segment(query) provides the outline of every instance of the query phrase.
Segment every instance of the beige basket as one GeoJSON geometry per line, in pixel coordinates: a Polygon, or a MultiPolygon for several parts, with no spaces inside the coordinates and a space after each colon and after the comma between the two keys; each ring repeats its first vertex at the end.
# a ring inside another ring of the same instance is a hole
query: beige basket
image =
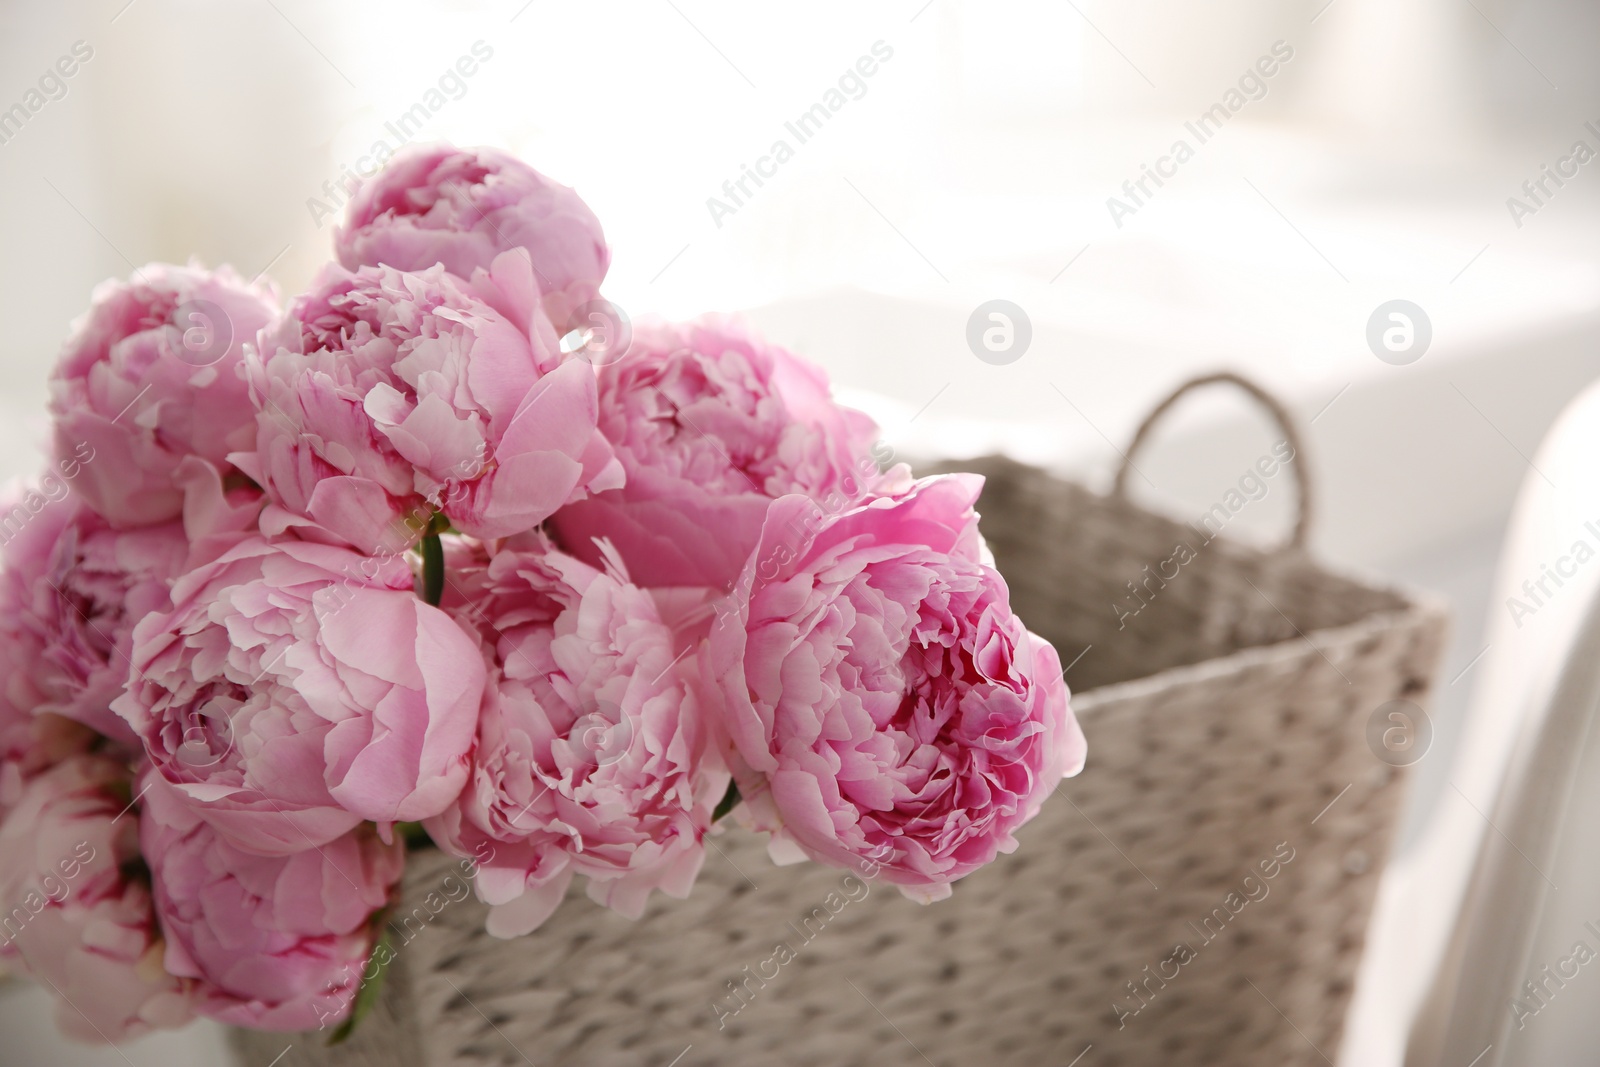
{"type": "MultiPolygon", "coordinates": [[[[1387,701],[1425,701],[1446,628],[1441,610],[1321,569],[1302,551],[1306,510],[1289,549],[1263,553],[1220,538],[1202,546],[1195,530],[1128,503],[1117,490],[1109,498],[1002,459],[975,464],[987,476],[982,523],[1022,618],[1059,647],[1089,745],[1089,763],[1021,834],[1021,850],[957,884],[953,899],[926,907],[819,865],[773,868],[760,838],[733,827],[718,835],[691,900],[654,899],[642,920],[630,923],[575,894],[538,933],[509,943],[486,937],[482,905],[444,900],[453,861],[430,852],[412,858],[402,912],[435,917],[408,925],[383,1003],[347,1045],[324,1050],[323,1035],[234,1035],[249,1067],[265,1067],[292,1045],[283,1063],[429,1067],[608,1065],[983,1065],[989,1067],[1326,1064],[1335,1061],[1378,872],[1388,848],[1404,775],[1368,736],[1392,728],[1387,701]],[[1198,551],[1137,615],[1120,620],[1113,609],[1184,543],[1198,551]]],[[[1263,396],[1283,424],[1287,442],[1298,444],[1283,411],[1263,396]]]]}

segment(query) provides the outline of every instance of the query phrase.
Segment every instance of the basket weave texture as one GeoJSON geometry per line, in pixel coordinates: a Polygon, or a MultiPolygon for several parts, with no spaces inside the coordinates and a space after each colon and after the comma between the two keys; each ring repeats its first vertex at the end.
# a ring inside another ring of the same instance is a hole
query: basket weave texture
{"type": "Polygon", "coordinates": [[[716,836],[691,899],[655,899],[638,923],[593,906],[578,890],[534,936],[502,943],[483,933],[485,909],[474,900],[449,901],[456,861],[431,852],[414,855],[405,884],[405,932],[382,1004],[347,1045],[325,1050],[322,1035],[234,1034],[248,1067],[265,1067],[292,1044],[286,1064],[391,1067],[619,1065],[924,1065],[1139,1067],[1150,1064],[1309,1065],[1335,1061],[1379,871],[1386,855],[1406,772],[1378,759],[1368,741],[1368,717],[1392,699],[1425,703],[1446,627],[1439,608],[1326,571],[1297,548],[1266,553],[1218,538],[1203,545],[1196,529],[1006,460],[962,464],[987,476],[982,524],[1021,617],[1061,650],[1077,711],[1089,741],[1089,763],[1020,835],[1021,849],[957,884],[952,899],[923,908],[890,889],[820,866],[773,868],[760,837],[732,825],[716,836]],[[1115,605],[1180,543],[1198,552],[1137,616],[1119,620],[1115,605]]]}

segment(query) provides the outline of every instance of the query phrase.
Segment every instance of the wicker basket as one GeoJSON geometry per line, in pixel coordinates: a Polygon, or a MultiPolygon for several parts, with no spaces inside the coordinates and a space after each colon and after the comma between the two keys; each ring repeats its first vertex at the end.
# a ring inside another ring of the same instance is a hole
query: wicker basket
{"type": "MultiPolygon", "coordinates": [[[[1439,608],[1323,570],[1303,552],[1307,510],[1288,549],[1263,553],[1220,538],[1202,546],[1196,530],[1128,503],[1120,489],[1106,497],[998,458],[975,464],[987,476],[982,523],[1021,617],[1059,647],[1090,748],[1090,762],[1020,835],[1022,848],[958,884],[953,899],[926,907],[827,867],[773,868],[760,838],[733,827],[718,835],[691,900],[656,899],[636,924],[594,906],[578,892],[531,938],[499,943],[483,933],[484,909],[473,900],[448,901],[453,861],[429,852],[413,857],[402,915],[413,913],[381,1006],[347,1045],[325,1050],[322,1035],[235,1034],[248,1067],[266,1067],[293,1045],[284,1065],[348,1064],[380,1067],[813,1065],[980,1064],[990,1067],[1325,1064],[1335,1061],[1369,911],[1406,775],[1369,744],[1369,719],[1390,700],[1425,701],[1446,625],[1439,608]],[[1135,617],[1114,611],[1180,544],[1198,550],[1135,617]]],[[[1263,397],[1283,422],[1286,442],[1298,444],[1282,410],[1263,397]]]]}

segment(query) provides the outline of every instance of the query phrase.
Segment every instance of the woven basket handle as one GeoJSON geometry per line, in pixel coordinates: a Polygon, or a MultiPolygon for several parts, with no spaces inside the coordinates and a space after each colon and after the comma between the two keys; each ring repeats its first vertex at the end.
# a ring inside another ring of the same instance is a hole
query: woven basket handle
{"type": "Polygon", "coordinates": [[[1182,398],[1191,391],[1211,384],[1222,383],[1233,385],[1247,393],[1264,407],[1276,423],[1295,456],[1293,478],[1297,487],[1298,512],[1295,526],[1288,542],[1287,548],[1303,548],[1308,537],[1313,511],[1310,478],[1303,454],[1303,444],[1295,420],[1278,400],[1255,383],[1237,374],[1229,372],[1217,372],[1195,378],[1182,384],[1146,416],[1125,452],[1113,484],[1112,495],[1126,500],[1129,471],[1133,469],[1133,457],[1145,443],[1157,421],[1182,398]]]}

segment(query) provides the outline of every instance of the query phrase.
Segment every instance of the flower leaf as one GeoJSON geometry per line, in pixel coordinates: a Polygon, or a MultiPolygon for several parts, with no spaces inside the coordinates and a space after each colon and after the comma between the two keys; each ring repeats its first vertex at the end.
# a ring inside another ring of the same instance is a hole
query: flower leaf
{"type": "Polygon", "coordinates": [[[377,967],[370,979],[364,975],[356,995],[349,1015],[330,1036],[326,1044],[330,1047],[343,1043],[353,1034],[356,1028],[375,1006],[380,998],[387,974],[389,964],[395,956],[390,949],[391,935],[386,926],[375,943],[372,955],[377,967]]]}
{"type": "Polygon", "coordinates": [[[741,795],[735,782],[730,781],[727,791],[714,809],[711,822],[715,823],[731,812],[741,799],[741,795]]]}

